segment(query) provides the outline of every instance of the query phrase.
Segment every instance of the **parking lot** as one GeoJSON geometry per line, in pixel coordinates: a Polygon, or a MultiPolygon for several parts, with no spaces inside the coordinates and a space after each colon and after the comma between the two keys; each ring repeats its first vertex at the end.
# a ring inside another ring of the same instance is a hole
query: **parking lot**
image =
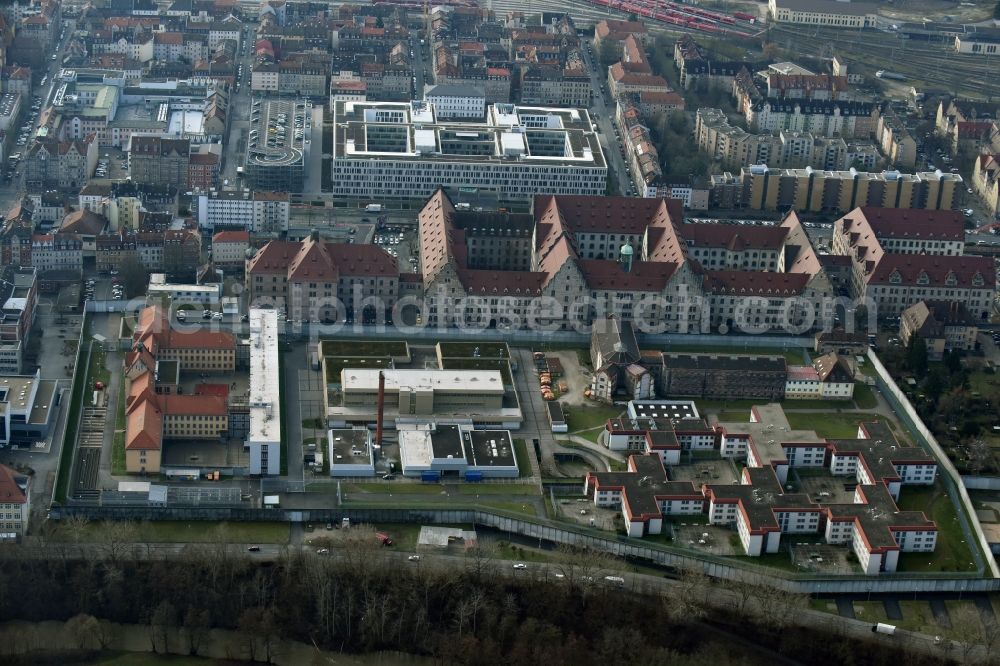
{"type": "Polygon", "coordinates": [[[395,230],[384,229],[375,231],[374,243],[396,258],[400,272],[419,272],[420,268],[418,256],[419,252],[417,248],[416,236],[414,231],[401,229],[395,230]]]}

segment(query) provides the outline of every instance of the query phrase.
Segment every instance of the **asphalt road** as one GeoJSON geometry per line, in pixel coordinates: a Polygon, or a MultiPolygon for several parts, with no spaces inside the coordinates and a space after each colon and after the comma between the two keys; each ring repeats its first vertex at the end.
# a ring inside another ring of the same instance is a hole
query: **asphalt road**
{"type": "Polygon", "coordinates": [[[616,126],[613,121],[615,110],[614,101],[606,94],[607,68],[600,65],[597,61],[598,54],[591,55],[591,51],[583,47],[584,58],[589,70],[593,89],[591,113],[599,116],[594,120],[600,129],[599,138],[608,164],[614,169],[618,184],[619,194],[627,195],[631,184],[629,176],[629,171],[621,155],[620,149],[622,145],[621,141],[615,138],[614,131],[616,126]]]}

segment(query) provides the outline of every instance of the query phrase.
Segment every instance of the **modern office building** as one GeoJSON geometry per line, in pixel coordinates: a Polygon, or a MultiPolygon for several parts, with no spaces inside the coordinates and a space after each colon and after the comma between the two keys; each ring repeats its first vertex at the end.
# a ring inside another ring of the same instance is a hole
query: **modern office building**
{"type": "Polygon", "coordinates": [[[280,471],[280,452],[281,434],[279,351],[277,310],[251,309],[249,313],[250,333],[250,391],[248,400],[250,409],[250,429],[246,443],[249,453],[249,473],[253,475],[278,475],[280,471]]]}
{"type": "Polygon", "coordinates": [[[312,103],[307,100],[265,99],[255,99],[252,103],[246,157],[244,165],[247,184],[253,189],[286,192],[301,192],[304,182],[304,172],[311,147],[312,123],[312,103]]]}
{"type": "Polygon", "coordinates": [[[199,193],[194,201],[199,227],[206,230],[226,229],[231,230],[243,229],[252,233],[279,233],[288,229],[290,205],[288,192],[258,191],[253,192],[241,191],[213,191],[199,193]]]}
{"type": "Polygon", "coordinates": [[[334,140],[332,185],[335,196],[370,200],[428,198],[438,187],[471,188],[496,193],[500,198],[526,200],[539,193],[594,195],[605,192],[608,166],[586,109],[576,109],[516,106],[511,104],[494,104],[487,107],[485,122],[452,122],[439,118],[434,105],[423,101],[404,103],[349,102],[337,101],[334,106],[334,140]]]}
{"type": "Polygon", "coordinates": [[[36,371],[34,375],[0,375],[0,449],[13,443],[29,445],[46,438],[51,424],[51,417],[55,413],[59,397],[56,380],[41,380],[40,371],[36,371]]]}

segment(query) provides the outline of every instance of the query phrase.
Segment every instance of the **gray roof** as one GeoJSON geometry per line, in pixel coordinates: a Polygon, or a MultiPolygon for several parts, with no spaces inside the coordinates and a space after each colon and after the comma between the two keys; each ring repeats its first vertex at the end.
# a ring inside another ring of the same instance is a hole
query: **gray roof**
{"type": "Polygon", "coordinates": [[[640,358],[640,353],[635,335],[630,322],[613,318],[609,318],[594,323],[592,335],[595,339],[605,365],[612,363],[626,365],[637,362],[640,358]]]}
{"type": "Polygon", "coordinates": [[[472,85],[454,84],[438,85],[428,89],[425,94],[425,98],[436,97],[474,97],[485,98],[485,94],[483,89],[472,85]]]}
{"type": "Polygon", "coordinates": [[[751,356],[729,355],[673,353],[664,353],[662,356],[665,367],[675,369],[730,371],[755,371],[786,372],[786,362],[784,358],[779,356],[751,356]]]}

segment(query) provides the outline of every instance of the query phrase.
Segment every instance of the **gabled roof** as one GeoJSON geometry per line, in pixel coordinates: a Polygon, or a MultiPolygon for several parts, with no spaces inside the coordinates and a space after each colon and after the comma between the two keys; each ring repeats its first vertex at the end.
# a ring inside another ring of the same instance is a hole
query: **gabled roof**
{"type": "Polygon", "coordinates": [[[28,502],[27,491],[29,479],[26,475],[20,473],[10,467],[0,464],[0,503],[15,504],[24,504],[28,502]]]}
{"type": "Polygon", "coordinates": [[[705,289],[716,294],[753,295],[779,295],[783,296],[803,293],[809,281],[811,276],[805,273],[782,273],[759,271],[722,270],[705,270],[705,289]]]}
{"type": "Polygon", "coordinates": [[[732,224],[683,224],[676,227],[683,239],[691,246],[724,248],[732,251],[755,250],[779,250],[783,246],[789,230],[783,226],[744,226],[732,224]]]}
{"type": "Polygon", "coordinates": [[[854,381],[853,374],[847,364],[846,360],[835,352],[830,352],[814,359],[813,366],[821,382],[834,383],[849,383],[854,381]]]}

